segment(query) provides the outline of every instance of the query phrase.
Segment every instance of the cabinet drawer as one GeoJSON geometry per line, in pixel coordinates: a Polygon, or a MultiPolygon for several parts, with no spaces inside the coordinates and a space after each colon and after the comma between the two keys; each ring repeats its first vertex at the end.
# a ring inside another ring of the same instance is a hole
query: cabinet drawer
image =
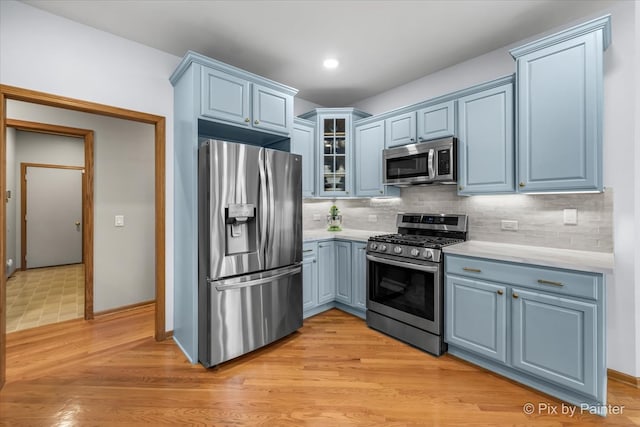
{"type": "Polygon", "coordinates": [[[303,257],[314,256],[314,258],[317,254],[317,242],[304,242],[303,245],[303,257]]]}
{"type": "Polygon", "coordinates": [[[566,270],[522,264],[518,264],[475,258],[446,255],[445,260],[446,273],[515,285],[523,286],[533,289],[595,300],[598,298],[598,286],[602,286],[602,275],[594,273],[586,273],[570,270],[566,270]]]}

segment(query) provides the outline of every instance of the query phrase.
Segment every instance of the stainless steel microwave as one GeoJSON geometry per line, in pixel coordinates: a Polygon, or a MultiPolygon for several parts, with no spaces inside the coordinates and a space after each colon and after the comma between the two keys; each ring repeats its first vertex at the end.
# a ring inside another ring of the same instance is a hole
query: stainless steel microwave
{"type": "Polygon", "coordinates": [[[404,186],[439,183],[444,184],[455,184],[457,179],[457,139],[453,137],[440,139],[402,146],[387,149],[383,150],[383,183],[387,185],[404,186]]]}

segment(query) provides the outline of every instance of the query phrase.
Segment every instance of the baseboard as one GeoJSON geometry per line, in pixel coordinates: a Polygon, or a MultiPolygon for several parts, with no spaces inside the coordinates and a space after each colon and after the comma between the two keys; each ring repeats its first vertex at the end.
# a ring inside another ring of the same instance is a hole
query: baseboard
{"type": "Polygon", "coordinates": [[[131,310],[150,305],[155,304],[155,300],[149,300],[151,301],[146,301],[129,305],[119,307],[98,312],[94,312],[94,317],[102,316],[131,310]]]}
{"type": "Polygon", "coordinates": [[[627,384],[640,389],[640,378],[617,371],[612,369],[607,369],[607,375],[608,379],[627,384]]]}
{"type": "Polygon", "coordinates": [[[166,331],[165,334],[165,340],[170,339],[173,337],[173,332],[174,334],[173,330],[169,330],[171,331],[166,331]]]}

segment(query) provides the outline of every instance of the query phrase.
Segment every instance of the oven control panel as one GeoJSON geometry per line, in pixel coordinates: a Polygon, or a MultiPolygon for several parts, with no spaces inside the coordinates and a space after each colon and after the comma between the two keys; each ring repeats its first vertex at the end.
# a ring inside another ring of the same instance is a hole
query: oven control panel
{"type": "Polygon", "coordinates": [[[412,259],[416,259],[437,262],[439,262],[441,257],[441,252],[439,249],[423,248],[407,245],[369,241],[367,248],[367,253],[376,254],[374,253],[393,255],[404,260],[409,261],[412,259]]]}

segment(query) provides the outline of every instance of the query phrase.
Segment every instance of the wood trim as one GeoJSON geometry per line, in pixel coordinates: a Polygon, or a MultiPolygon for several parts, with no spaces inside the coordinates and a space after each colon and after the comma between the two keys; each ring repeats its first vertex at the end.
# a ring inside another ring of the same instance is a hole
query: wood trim
{"type": "Polygon", "coordinates": [[[607,369],[607,375],[608,379],[619,382],[638,388],[640,388],[640,377],[636,377],[611,369],[607,369]]]}
{"type": "Polygon", "coordinates": [[[166,339],[165,324],[166,326],[165,313],[166,300],[165,291],[165,190],[165,185],[166,181],[165,172],[165,141],[166,137],[165,133],[166,121],[163,117],[155,123],[155,244],[156,274],[155,301],[156,301],[155,324],[155,340],[160,341],[166,339]]]}
{"type": "Polygon", "coordinates": [[[94,207],[94,132],[90,131],[84,137],[84,159],[85,173],[83,182],[85,187],[88,191],[84,191],[83,212],[83,232],[83,248],[85,248],[85,256],[83,257],[85,277],[85,290],[84,319],[89,320],[94,318],[94,311],[93,313],[94,302],[94,207]]]}
{"type": "Polygon", "coordinates": [[[57,135],[62,136],[84,138],[89,134],[93,134],[93,130],[47,124],[43,123],[11,119],[7,118],[6,121],[6,126],[14,128],[20,131],[26,131],[38,133],[57,135]]]}
{"type": "Polygon", "coordinates": [[[95,317],[100,317],[117,313],[119,313],[147,306],[156,304],[156,300],[149,300],[151,301],[146,301],[128,305],[101,311],[93,313],[95,317]]]}
{"type": "Polygon", "coordinates": [[[7,190],[6,184],[6,97],[2,90],[0,90],[0,164],[5,172],[0,173],[0,195],[2,195],[2,203],[0,203],[0,389],[4,386],[6,378],[6,261],[6,208],[5,195],[7,190]]]}
{"type": "Polygon", "coordinates": [[[145,123],[154,125],[164,119],[164,117],[106,105],[97,103],[70,98],[22,88],[0,84],[0,90],[5,96],[8,99],[67,109],[117,118],[145,123]]]}
{"type": "MultiPolygon", "coordinates": [[[[165,339],[166,334],[165,329],[165,222],[165,163],[166,120],[164,117],[56,95],[0,84],[0,164],[4,165],[6,161],[6,100],[9,99],[112,117],[155,125],[155,137],[156,221],[161,223],[156,225],[156,302],[155,335],[155,339],[159,341],[165,339]],[[163,159],[158,159],[159,154],[163,159]]],[[[6,376],[6,270],[5,262],[0,262],[0,388],[4,385],[6,376]]],[[[0,260],[4,260],[6,256],[6,204],[2,203],[0,209],[0,260]]],[[[4,195],[6,190],[6,179],[5,174],[0,174],[0,194],[4,195]]],[[[86,168],[93,164],[93,157],[84,163],[86,168]]],[[[87,283],[93,283],[93,278],[86,277],[87,283]]],[[[86,157],[89,150],[85,150],[86,157]]]]}
{"type": "MultiPolygon", "coordinates": [[[[27,262],[26,258],[27,248],[27,223],[26,219],[27,205],[27,182],[26,178],[27,172],[27,168],[32,167],[48,168],[53,169],[76,170],[84,171],[85,170],[84,166],[72,166],[45,164],[22,162],[20,166],[21,206],[20,211],[21,233],[21,270],[24,271],[27,269],[27,262]]],[[[84,201],[85,199],[85,187],[84,183],[85,177],[83,174],[82,179],[82,209],[83,223],[84,225],[85,211],[84,201]]],[[[84,253],[89,251],[84,249],[84,229],[83,234],[82,254],[84,259],[84,253]]]]}

